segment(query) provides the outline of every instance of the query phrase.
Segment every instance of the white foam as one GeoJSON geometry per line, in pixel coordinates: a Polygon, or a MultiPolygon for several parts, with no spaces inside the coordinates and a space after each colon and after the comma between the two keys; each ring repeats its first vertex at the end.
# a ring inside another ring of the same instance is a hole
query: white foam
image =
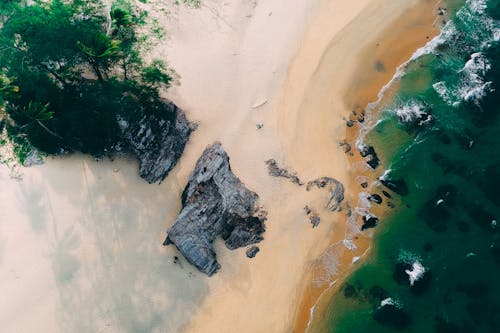
{"type": "MultiPolygon", "coordinates": [[[[411,101],[399,107],[395,110],[398,117],[401,122],[410,123],[415,121],[427,115],[426,111],[427,107],[421,102],[417,101],[411,101]]],[[[419,124],[420,125],[431,120],[433,118],[430,116],[424,121],[420,121],[419,124]]]]}
{"type": "Polygon", "coordinates": [[[478,104],[481,99],[485,97],[487,93],[493,90],[492,86],[492,82],[485,82],[484,78],[486,74],[491,68],[491,64],[487,58],[480,52],[472,54],[464,66],[458,73],[460,76],[459,82],[453,86],[449,86],[443,81],[433,84],[433,88],[446,103],[452,106],[458,106],[462,101],[473,102],[478,104]]]}
{"type": "Polygon", "coordinates": [[[383,174],[383,175],[378,178],[381,180],[387,180],[390,173],[391,173],[392,169],[388,168],[390,169],[386,169],[383,174]]]}
{"type": "Polygon", "coordinates": [[[410,285],[414,286],[414,283],[423,277],[426,271],[424,266],[417,260],[418,261],[413,262],[411,270],[405,270],[405,272],[409,277],[410,285]]]}
{"type": "Polygon", "coordinates": [[[381,308],[382,307],[389,305],[396,305],[396,303],[392,298],[388,297],[388,298],[383,299],[380,304],[381,308]]]}

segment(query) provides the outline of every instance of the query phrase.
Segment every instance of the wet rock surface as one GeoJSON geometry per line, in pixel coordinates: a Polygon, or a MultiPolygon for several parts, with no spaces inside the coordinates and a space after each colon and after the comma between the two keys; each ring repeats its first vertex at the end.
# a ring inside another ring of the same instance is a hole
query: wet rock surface
{"type": "Polygon", "coordinates": [[[367,229],[376,227],[378,223],[378,218],[373,215],[366,215],[362,217],[363,223],[362,228],[361,226],[361,231],[363,231],[367,229]]]}
{"type": "Polygon", "coordinates": [[[381,204],[383,201],[382,197],[378,194],[373,194],[368,197],[369,202],[370,201],[378,204],[381,204]]]}
{"type": "Polygon", "coordinates": [[[306,189],[308,191],[315,187],[322,189],[325,188],[329,189],[330,193],[330,198],[327,204],[327,208],[331,211],[340,211],[341,209],[340,205],[344,199],[344,186],[338,180],[328,177],[324,177],[308,182],[306,189]]]}
{"type": "Polygon", "coordinates": [[[280,168],[277,163],[275,159],[270,159],[265,162],[268,167],[268,171],[271,176],[277,177],[281,177],[285,178],[290,179],[291,182],[297,185],[302,186],[303,184],[295,173],[283,168],[280,168]]]}
{"type": "Polygon", "coordinates": [[[380,160],[377,155],[373,146],[368,146],[363,144],[358,147],[360,154],[363,158],[364,158],[366,162],[372,169],[376,169],[380,164],[380,160]]]}
{"type": "Polygon", "coordinates": [[[139,173],[141,177],[150,183],[162,181],[176,164],[183,152],[186,144],[192,131],[192,127],[181,110],[174,104],[170,102],[165,102],[166,114],[174,114],[173,120],[156,114],[146,114],[141,117],[135,122],[130,122],[123,120],[118,120],[119,127],[122,132],[126,149],[130,151],[139,161],[139,173]]]}
{"type": "Polygon", "coordinates": [[[182,211],[172,227],[167,231],[168,235],[163,245],[174,244],[189,262],[195,266],[202,272],[210,276],[217,272],[220,268],[212,243],[219,235],[223,238],[227,247],[231,250],[257,243],[263,240],[265,213],[257,207],[258,195],[247,189],[244,184],[232,173],[229,162],[229,158],[220,143],[214,143],[205,150],[198,161],[194,170],[182,195],[182,211]]]}

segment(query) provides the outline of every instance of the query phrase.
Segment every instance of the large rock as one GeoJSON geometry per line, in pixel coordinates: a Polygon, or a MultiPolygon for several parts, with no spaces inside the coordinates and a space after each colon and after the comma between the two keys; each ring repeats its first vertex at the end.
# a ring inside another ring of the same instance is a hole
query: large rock
{"type": "Polygon", "coordinates": [[[232,173],[229,162],[229,158],[220,143],[215,143],[206,149],[198,161],[194,170],[182,195],[182,211],[172,227],[167,231],[168,235],[164,243],[166,245],[173,243],[187,259],[201,271],[210,276],[219,270],[220,266],[216,259],[216,254],[212,245],[213,241],[220,235],[229,249],[234,249],[259,242],[263,239],[265,214],[257,208],[257,194],[247,189],[241,181],[232,173]]]}
{"type": "Polygon", "coordinates": [[[163,180],[175,165],[182,154],[191,132],[192,128],[182,111],[174,104],[170,102],[165,102],[165,116],[151,113],[142,115],[138,121],[130,122],[132,121],[118,120],[119,126],[123,134],[125,143],[130,151],[135,155],[139,162],[139,170],[140,176],[150,183],[154,183],[163,180]]]}

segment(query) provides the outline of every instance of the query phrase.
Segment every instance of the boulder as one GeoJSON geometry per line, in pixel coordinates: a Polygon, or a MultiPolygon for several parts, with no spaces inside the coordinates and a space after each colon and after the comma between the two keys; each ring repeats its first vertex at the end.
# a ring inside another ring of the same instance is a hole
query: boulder
{"type": "Polygon", "coordinates": [[[189,262],[195,266],[201,271],[210,276],[220,269],[212,243],[220,235],[229,249],[235,249],[259,242],[263,240],[265,212],[257,208],[258,195],[247,189],[244,184],[232,173],[229,162],[229,158],[220,143],[214,143],[205,150],[196,165],[182,194],[182,210],[171,228],[167,230],[168,235],[163,245],[174,244],[189,262]]]}
{"type": "Polygon", "coordinates": [[[123,136],[124,143],[127,149],[136,157],[139,162],[139,173],[141,177],[150,183],[162,181],[176,164],[183,152],[186,144],[192,131],[192,127],[181,110],[175,104],[166,101],[164,113],[160,114],[156,113],[145,113],[140,116],[137,121],[118,119],[118,124],[123,136]]]}

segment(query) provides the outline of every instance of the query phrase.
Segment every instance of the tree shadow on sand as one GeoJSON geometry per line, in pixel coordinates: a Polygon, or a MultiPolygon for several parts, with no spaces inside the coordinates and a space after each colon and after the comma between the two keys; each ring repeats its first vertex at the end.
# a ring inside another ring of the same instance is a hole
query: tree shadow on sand
{"type": "Polygon", "coordinates": [[[80,163],[80,171],[74,171],[79,163],[72,161],[70,166],[53,173],[44,173],[43,181],[38,184],[29,184],[21,195],[27,210],[31,212],[32,228],[35,233],[40,223],[47,225],[45,231],[38,236],[46,238],[51,263],[58,292],[58,319],[62,332],[98,332],[102,331],[123,332],[174,332],[187,323],[195,308],[201,301],[208,291],[206,278],[186,264],[174,263],[173,256],[178,255],[174,247],[161,247],[167,219],[176,214],[178,207],[167,203],[179,200],[178,191],[153,185],[124,174],[113,174],[113,168],[132,168],[122,163],[96,162],[84,158],[80,163]],[[47,207],[32,207],[42,196],[49,200],[53,208],[51,213],[47,207]],[[64,201],[64,207],[73,213],[57,211],[58,201],[64,201]]]}

